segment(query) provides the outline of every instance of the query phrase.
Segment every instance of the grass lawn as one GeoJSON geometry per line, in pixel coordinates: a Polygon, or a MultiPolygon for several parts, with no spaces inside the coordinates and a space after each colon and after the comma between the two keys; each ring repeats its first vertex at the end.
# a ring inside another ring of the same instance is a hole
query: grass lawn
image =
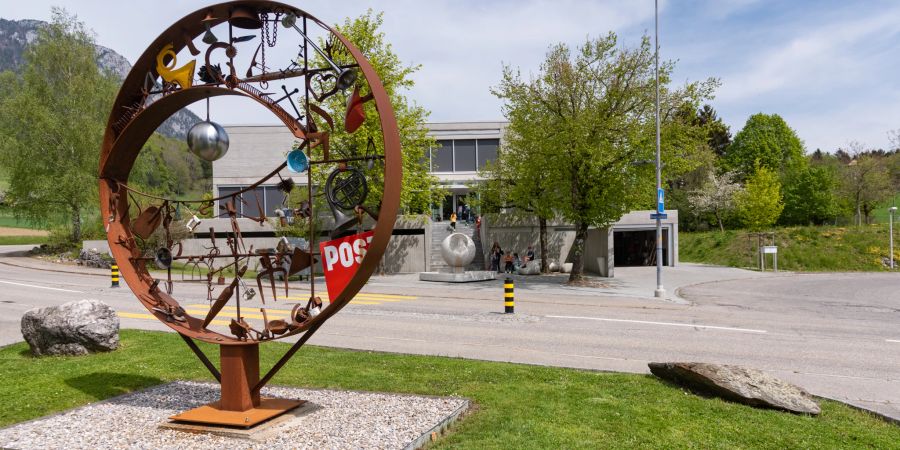
{"type": "MultiPolygon", "coordinates": [[[[647,375],[632,375],[459,359],[308,347],[300,351],[274,380],[273,384],[297,386],[468,397],[476,403],[474,411],[432,447],[437,448],[750,448],[889,448],[900,442],[900,427],[834,402],[822,401],[822,414],[817,418],[751,408],[715,399],[698,398],[647,375]]],[[[5,401],[0,411],[0,427],[176,379],[212,379],[176,334],[130,330],[121,331],[122,348],[115,352],[75,358],[69,357],[32,358],[24,342],[0,349],[0,397],[5,401]]],[[[261,363],[265,371],[287,348],[287,344],[272,343],[261,346],[261,363]]],[[[203,348],[215,362],[217,351],[206,344],[203,348]]]]}
{"type": "MultiPolygon", "coordinates": [[[[889,269],[882,264],[882,258],[889,257],[889,234],[887,224],[840,227],[828,226],[789,227],[776,229],[776,243],[778,247],[778,269],[796,271],[885,271],[889,269]]],[[[741,230],[729,230],[724,233],[717,231],[679,233],[679,256],[682,261],[704,263],[736,267],[757,267],[756,237],[750,237],[748,232],[741,230]]],[[[895,230],[895,240],[894,259],[900,262],[900,230],[895,230]]],[[[765,264],[771,268],[772,261],[770,256],[765,264]]]]}
{"type": "MultiPolygon", "coordinates": [[[[895,205],[900,207],[900,193],[897,193],[892,199],[887,201],[880,207],[875,210],[872,215],[873,221],[877,223],[888,223],[889,219],[889,215],[888,208],[895,205]]],[[[900,215],[894,214],[894,220],[896,221],[900,219],[900,215]]]]}
{"type": "Polygon", "coordinates": [[[0,245],[30,245],[32,244],[36,246],[47,243],[49,238],[45,236],[0,236],[0,245]]]}
{"type": "Polygon", "coordinates": [[[53,226],[63,223],[63,222],[56,221],[50,224],[45,224],[33,223],[23,219],[18,219],[7,209],[0,209],[0,227],[24,228],[38,230],[48,230],[53,226]]]}

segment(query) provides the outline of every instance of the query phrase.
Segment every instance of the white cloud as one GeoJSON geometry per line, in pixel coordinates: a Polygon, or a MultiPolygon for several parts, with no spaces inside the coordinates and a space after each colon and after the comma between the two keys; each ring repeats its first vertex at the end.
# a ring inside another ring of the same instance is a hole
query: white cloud
{"type": "Polygon", "coordinates": [[[865,49],[866,41],[875,38],[882,39],[893,38],[897,32],[897,11],[892,14],[885,14],[800,30],[800,35],[785,43],[778,42],[757,50],[743,68],[723,77],[723,86],[717,98],[726,102],[742,100],[780,89],[797,89],[806,90],[852,83],[867,74],[873,68],[872,63],[878,64],[865,49]]]}
{"type": "MultiPolygon", "coordinates": [[[[762,2],[758,0],[698,0],[673,2],[661,1],[661,31],[663,58],[681,60],[674,75],[677,82],[719,76],[724,84],[712,104],[736,133],[751,113],[780,113],[799,133],[809,148],[832,150],[854,138],[874,146],[887,146],[886,130],[900,128],[900,111],[895,107],[900,97],[896,75],[900,70],[897,56],[900,9],[890,1],[834,3],[827,7],[801,2],[762,2]]],[[[288,0],[330,24],[360,15],[368,8],[385,11],[384,32],[403,61],[423,64],[409,97],[433,112],[432,120],[484,120],[501,118],[500,102],[488,92],[499,82],[503,62],[522,69],[525,74],[537,70],[549,45],[557,42],[579,45],[585,39],[616,31],[625,45],[636,45],[641,32],[653,32],[653,1],[498,0],[494,1],[420,1],[406,0],[341,2],[310,0],[299,3],[288,0]]],[[[33,0],[26,2],[0,0],[0,17],[48,19],[50,5],[61,3],[97,32],[98,42],[114,49],[133,61],[162,29],[189,12],[207,6],[208,0],[136,2],[33,0]]],[[[222,123],[271,123],[273,119],[258,108],[232,107],[216,113],[222,123]]]]}

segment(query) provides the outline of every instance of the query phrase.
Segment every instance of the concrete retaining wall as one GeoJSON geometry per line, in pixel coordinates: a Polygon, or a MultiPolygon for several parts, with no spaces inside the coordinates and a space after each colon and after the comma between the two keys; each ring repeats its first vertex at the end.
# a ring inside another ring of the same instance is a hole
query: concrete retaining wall
{"type": "MultiPolygon", "coordinates": [[[[404,216],[398,217],[395,227],[395,233],[410,233],[408,234],[395,234],[389,242],[380,269],[384,273],[388,274],[399,273],[417,273],[427,270],[427,259],[430,252],[431,232],[430,221],[427,216],[404,216]]],[[[208,254],[211,244],[209,238],[191,238],[182,241],[182,255],[203,255],[208,254]]],[[[280,237],[243,237],[244,242],[247,247],[253,246],[254,249],[267,248],[274,248],[279,241],[280,237]]],[[[95,249],[102,253],[106,253],[110,250],[107,240],[88,240],[83,242],[82,249],[87,250],[95,249]]],[[[216,241],[222,253],[228,253],[224,236],[218,236],[216,241]]],[[[258,264],[258,258],[251,258],[250,268],[255,269],[258,264]]],[[[322,273],[321,262],[315,266],[317,273],[322,273]]],[[[217,236],[224,227],[216,226],[217,236]]],[[[245,224],[240,223],[242,230],[245,224]]],[[[295,246],[298,242],[292,242],[295,246]]]]}

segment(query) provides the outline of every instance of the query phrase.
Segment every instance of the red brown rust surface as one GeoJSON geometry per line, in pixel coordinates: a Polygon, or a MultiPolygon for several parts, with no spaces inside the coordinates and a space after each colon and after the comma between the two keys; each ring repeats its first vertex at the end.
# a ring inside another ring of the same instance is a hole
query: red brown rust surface
{"type": "MultiPolygon", "coordinates": [[[[382,83],[372,66],[355,46],[329,26],[301,10],[279,2],[246,0],[208,6],[187,15],[160,34],[135,63],[120,89],[109,118],[101,150],[99,173],[100,206],[107,228],[108,241],[122,277],[140,302],[159,320],[182,335],[191,346],[190,338],[220,345],[222,401],[174,417],[182,421],[192,416],[196,421],[246,426],[251,414],[255,423],[302,404],[297,401],[273,402],[259,397],[259,390],[312,334],[328,319],[349,303],[367,281],[380,262],[392,233],[399,206],[402,175],[400,138],[392,106],[382,83]],[[209,23],[213,27],[226,21],[230,11],[244,6],[254,12],[288,12],[331,33],[349,52],[370,89],[382,131],[384,151],[383,194],[374,229],[374,236],[358,269],[346,286],[319,315],[305,321],[302,326],[266,340],[278,339],[302,333],[306,333],[260,381],[257,345],[265,340],[245,339],[206,329],[203,318],[193,317],[183,311],[175,298],[165,292],[146,269],[147,259],[140,254],[127,210],[133,207],[123,186],[127,186],[129,175],[144,144],[162,122],[182,108],[200,100],[224,95],[249,97],[271,111],[299,139],[307,138],[305,127],[277,104],[248,83],[264,76],[258,75],[245,82],[239,79],[224,83],[199,85],[168,91],[146,106],[147,92],[143,90],[147,77],[157,78],[157,54],[171,42],[176,55],[186,46],[194,50],[192,42],[207,30],[203,21],[208,15],[217,18],[209,23]],[[115,205],[110,205],[110,198],[117,198],[115,205]]],[[[202,355],[201,359],[210,368],[210,363],[202,355]]],[[[220,375],[211,367],[213,375],[220,375]]]]}

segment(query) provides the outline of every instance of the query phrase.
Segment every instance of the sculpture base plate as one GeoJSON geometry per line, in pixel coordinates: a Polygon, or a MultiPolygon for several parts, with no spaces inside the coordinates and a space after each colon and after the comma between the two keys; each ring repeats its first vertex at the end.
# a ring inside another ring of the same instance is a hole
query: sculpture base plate
{"type": "Polygon", "coordinates": [[[170,417],[172,421],[200,424],[245,428],[250,428],[283,414],[306,403],[306,400],[293,400],[277,398],[261,398],[259,406],[245,411],[231,411],[219,409],[219,402],[214,402],[170,417]]]}
{"type": "Polygon", "coordinates": [[[461,273],[441,272],[419,272],[419,279],[422,281],[447,282],[457,283],[470,282],[487,281],[496,279],[496,273],[492,271],[466,271],[461,273]]]}

